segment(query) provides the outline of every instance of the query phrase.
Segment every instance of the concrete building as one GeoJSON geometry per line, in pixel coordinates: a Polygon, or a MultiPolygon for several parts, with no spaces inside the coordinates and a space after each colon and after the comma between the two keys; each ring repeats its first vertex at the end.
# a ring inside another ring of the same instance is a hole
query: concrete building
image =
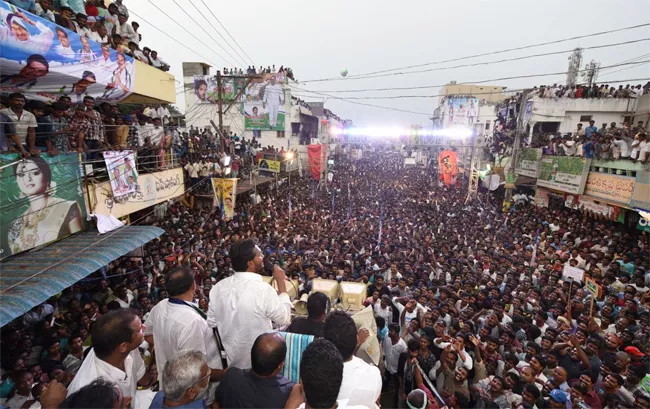
{"type": "MultiPolygon", "coordinates": [[[[535,97],[529,101],[533,103],[530,121],[531,128],[537,125],[537,129],[545,133],[552,133],[559,132],[564,134],[576,130],[577,124],[582,123],[584,127],[588,126],[590,120],[594,120],[599,129],[603,123],[609,124],[614,122],[618,125],[633,121],[637,111],[637,99],[632,98],[618,99],[595,99],[543,98],[535,97]]],[[[647,111],[644,119],[647,121],[647,111]]]]}

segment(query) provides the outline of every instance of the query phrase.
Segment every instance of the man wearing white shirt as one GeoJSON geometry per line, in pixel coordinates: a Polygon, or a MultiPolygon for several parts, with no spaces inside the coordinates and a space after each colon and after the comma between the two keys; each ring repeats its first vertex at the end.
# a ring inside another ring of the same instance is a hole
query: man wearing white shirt
{"type": "Polygon", "coordinates": [[[135,126],[138,131],[139,146],[144,146],[146,139],[152,140],[151,139],[153,132],[153,125],[147,122],[147,117],[141,113],[138,117],[138,122],[135,126]]]}
{"type": "Polygon", "coordinates": [[[397,387],[397,376],[399,357],[402,353],[407,351],[407,346],[404,340],[399,335],[400,332],[398,324],[389,324],[389,329],[388,336],[384,338],[382,345],[384,356],[385,372],[384,376],[387,380],[388,385],[391,381],[395,381],[395,387],[397,387]]]}
{"type": "Polygon", "coordinates": [[[620,134],[615,134],[615,138],[612,142],[612,144],[616,146],[620,151],[620,158],[628,158],[630,157],[630,153],[628,144],[626,140],[622,138],[620,134]]]}
{"type": "MultiPolygon", "coordinates": [[[[171,270],[165,277],[166,289],[170,297],[161,301],[152,309],[146,322],[145,338],[155,349],[156,364],[158,368],[164,368],[166,363],[180,351],[187,350],[199,351],[207,356],[211,382],[208,397],[208,404],[214,399],[214,391],[224,372],[220,353],[213,330],[207,325],[206,316],[196,305],[194,298],[196,291],[196,283],[192,271],[182,267],[171,270]]],[[[161,372],[159,378],[161,388],[164,383],[161,372]]]]}
{"type": "Polygon", "coordinates": [[[576,153],[577,149],[575,145],[577,144],[568,136],[564,136],[563,141],[560,145],[563,149],[565,155],[568,156],[574,156],[576,153]]]}
{"type": "Polygon", "coordinates": [[[138,385],[148,386],[151,382],[150,376],[146,371],[145,365],[137,349],[144,340],[144,333],[145,327],[134,311],[130,309],[118,309],[103,315],[95,322],[92,331],[93,347],[86,357],[80,368],[67,390],[69,396],[99,377],[115,383],[120,389],[125,400],[135,398],[138,385]]]}
{"type": "Polygon", "coordinates": [[[323,337],[334,344],[341,354],[344,360],[343,369],[343,381],[338,394],[337,400],[347,399],[350,405],[362,405],[370,408],[375,407],[381,393],[382,385],[382,379],[379,369],[375,366],[370,365],[354,355],[359,345],[364,341],[368,334],[367,330],[361,330],[358,335],[354,320],[346,313],[342,311],[333,311],[326,318],[323,329],[323,337]]]}
{"type": "Polygon", "coordinates": [[[269,124],[270,128],[275,128],[277,121],[277,117],[279,110],[280,105],[284,103],[284,93],[281,85],[276,83],[276,79],[275,76],[271,76],[270,83],[265,86],[264,92],[263,101],[266,105],[268,109],[269,115],[269,124]]]}
{"type": "Polygon", "coordinates": [[[369,407],[361,405],[356,405],[350,400],[338,398],[345,376],[343,358],[337,349],[331,342],[324,339],[318,339],[307,346],[303,353],[300,365],[300,383],[294,386],[290,395],[284,407],[288,409],[318,408],[341,409],[360,409],[369,407]]]}
{"type": "Polygon", "coordinates": [[[274,265],[273,276],[278,290],[264,282],[260,274],[263,269],[263,254],[253,240],[244,240],[231,245],[230,256],[235,274],[217,283],[210,292],[210,299],[208,315],[208,326],[218,328],[230,366],[246,369],[251,367],[250,351],[255,340],[259,335],[273,329],[272,322],[282,326],[291,322],[291,302],[286,289],[286,274],[278,265],[274,265]]]}
{"type": "Polygon", "coordinates": [[[405,311],[404,316],[405,319],[404,326],[401,331],[405,331],[408,327],[411,320],[417,318],[418,310],[425,314],[426,309],[414,300],[410,299],[406,302],[406,306],[400,303],[398,297],[394,297],[392,300],[393,304],[398,311],[400,319],[400,327],[401,325],[401,317],[403,312],[405,311]]]}
{"type": "Polygon", "coordinates": [[[128,42],[132,41],[139,45],[139,36],[133,28],[130,23],[127,22],[127,16],[122,14],[121,13],[118,17],[119,24],[116,30],[116,34],[119,34],[122,38],[128,45],[128,42]]]}

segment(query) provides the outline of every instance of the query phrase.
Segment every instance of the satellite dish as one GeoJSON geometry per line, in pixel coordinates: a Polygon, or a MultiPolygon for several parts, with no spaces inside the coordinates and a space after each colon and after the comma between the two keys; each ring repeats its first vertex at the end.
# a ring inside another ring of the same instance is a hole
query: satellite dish
{"type": "Polygon", "coordinates": [[[341,75],[342,77],[346,77],[348,74],[348,70],[347,68],[341,71],[341,75]]]}

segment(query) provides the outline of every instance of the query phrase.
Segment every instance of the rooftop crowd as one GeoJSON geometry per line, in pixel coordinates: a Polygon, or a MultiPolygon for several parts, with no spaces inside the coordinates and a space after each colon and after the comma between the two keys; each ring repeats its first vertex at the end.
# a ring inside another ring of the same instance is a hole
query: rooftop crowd
{"type": "Polygon", "coordinates": [[[145,46],[141,46],[142,34],[138,32],[139,24],[134,21],[129,22],[129,12],[122,0],[116,0],[105,8],[105,1],[99,0],[6,0],[10,4],[48,20],[60,26],[77,33],[81,36],[114,49],[161,70],[168,71],[170,67],[165,61],[158,56],[158,52],[145,46]]]}
{"type": "Polygon", "coordinates": [[[165,235],[144,246],[144,257],[122,257],[2,328],[2,395],[5,407],[127,407],[139,401],[142,391],[154,390],[150,408],[196,408],[216,403],[217,407],[359,407],[464,408],[650,408],[648,390],[640,381],[648,375],[650,278],[648,235],[596,215],[566,208],[550,209],[521,204],[502,214],[498,193],[480,193],[480,201],[465,203],[466,191],[439,185],[430,168],[404,168],[401,154],[384,150],[354,163],[337,156],[330,186],[318,191],[307,178],[278,186],[258,186],[258,198],[239,195],[233,220],[221,220],[218,210],[194,209],[181,199],[145,220],[166,230],[165,235]],[[353,356],[370,333],[358,329],[347,313],[328,310],[326,297],[319,293],[309,295],[307,317],[292,318],[285,277],[300,280],[299,292],[309,292],[313,277],[368,283],[366,304],[373,308],[382,350],[379,368],[353,356]],[[288,327],[287,331],[316,336],[300,359],[300,384],[281,376],[288,341],[271,330],[288,327]],[[602,286],[603,295],[594,301],[584,282],[563,277],[564,265],[576,267],[602,286]],[[279,292],[261,281],[258,274],[273,275],[279,292]],[[227,357],[223,361],[212,328],[216,326],[227,357]],[[435,397],[429,383],[439,392],[444,403],[435,397]]]}
{"type": "Polygon", "coordinates": [[[634,85],[629,84],[621,85],[617,88],[607,84],[575,85],[571,86],[557,85],[559,84],[535,86],[530,95],[542,98],[554,98],[585,99],[618,98],[637,98],[642,95],[650,93],[650,81],[644,85],[640,84],[634,85]]]}

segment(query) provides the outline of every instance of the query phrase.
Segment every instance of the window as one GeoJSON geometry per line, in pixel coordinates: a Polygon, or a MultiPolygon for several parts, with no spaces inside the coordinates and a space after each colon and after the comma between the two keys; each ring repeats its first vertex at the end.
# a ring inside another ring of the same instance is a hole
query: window
{"type": "Polygon", "coordinates": [[[489,130],[490,128],[490,120],[486,120],[485,126],[485,130],[489,130]]]}
{"type": "Polygon", "coordinates": [[[593,116],[591,115],[581,115],[580,118],[580,122],[587,122],[591,121],[593,116]]]}
{"type": "Polygon", "coordinates": [[[203,66],[202,67],[203,75],[206,76],[204,75],[209,75],[209,67],[203,66]]]}
{"type": "Polygon", "coordinates": [[[277,137],[280,138],[284,138],[285,136],[285,131],[276,131],[277,133],[277,137]]]}
{"type": "Polygon", "coordinates": [[[625,116],[624,118],[624,122],[627,122],[629,125],[632,121],[632,116],[625,116]]]}

